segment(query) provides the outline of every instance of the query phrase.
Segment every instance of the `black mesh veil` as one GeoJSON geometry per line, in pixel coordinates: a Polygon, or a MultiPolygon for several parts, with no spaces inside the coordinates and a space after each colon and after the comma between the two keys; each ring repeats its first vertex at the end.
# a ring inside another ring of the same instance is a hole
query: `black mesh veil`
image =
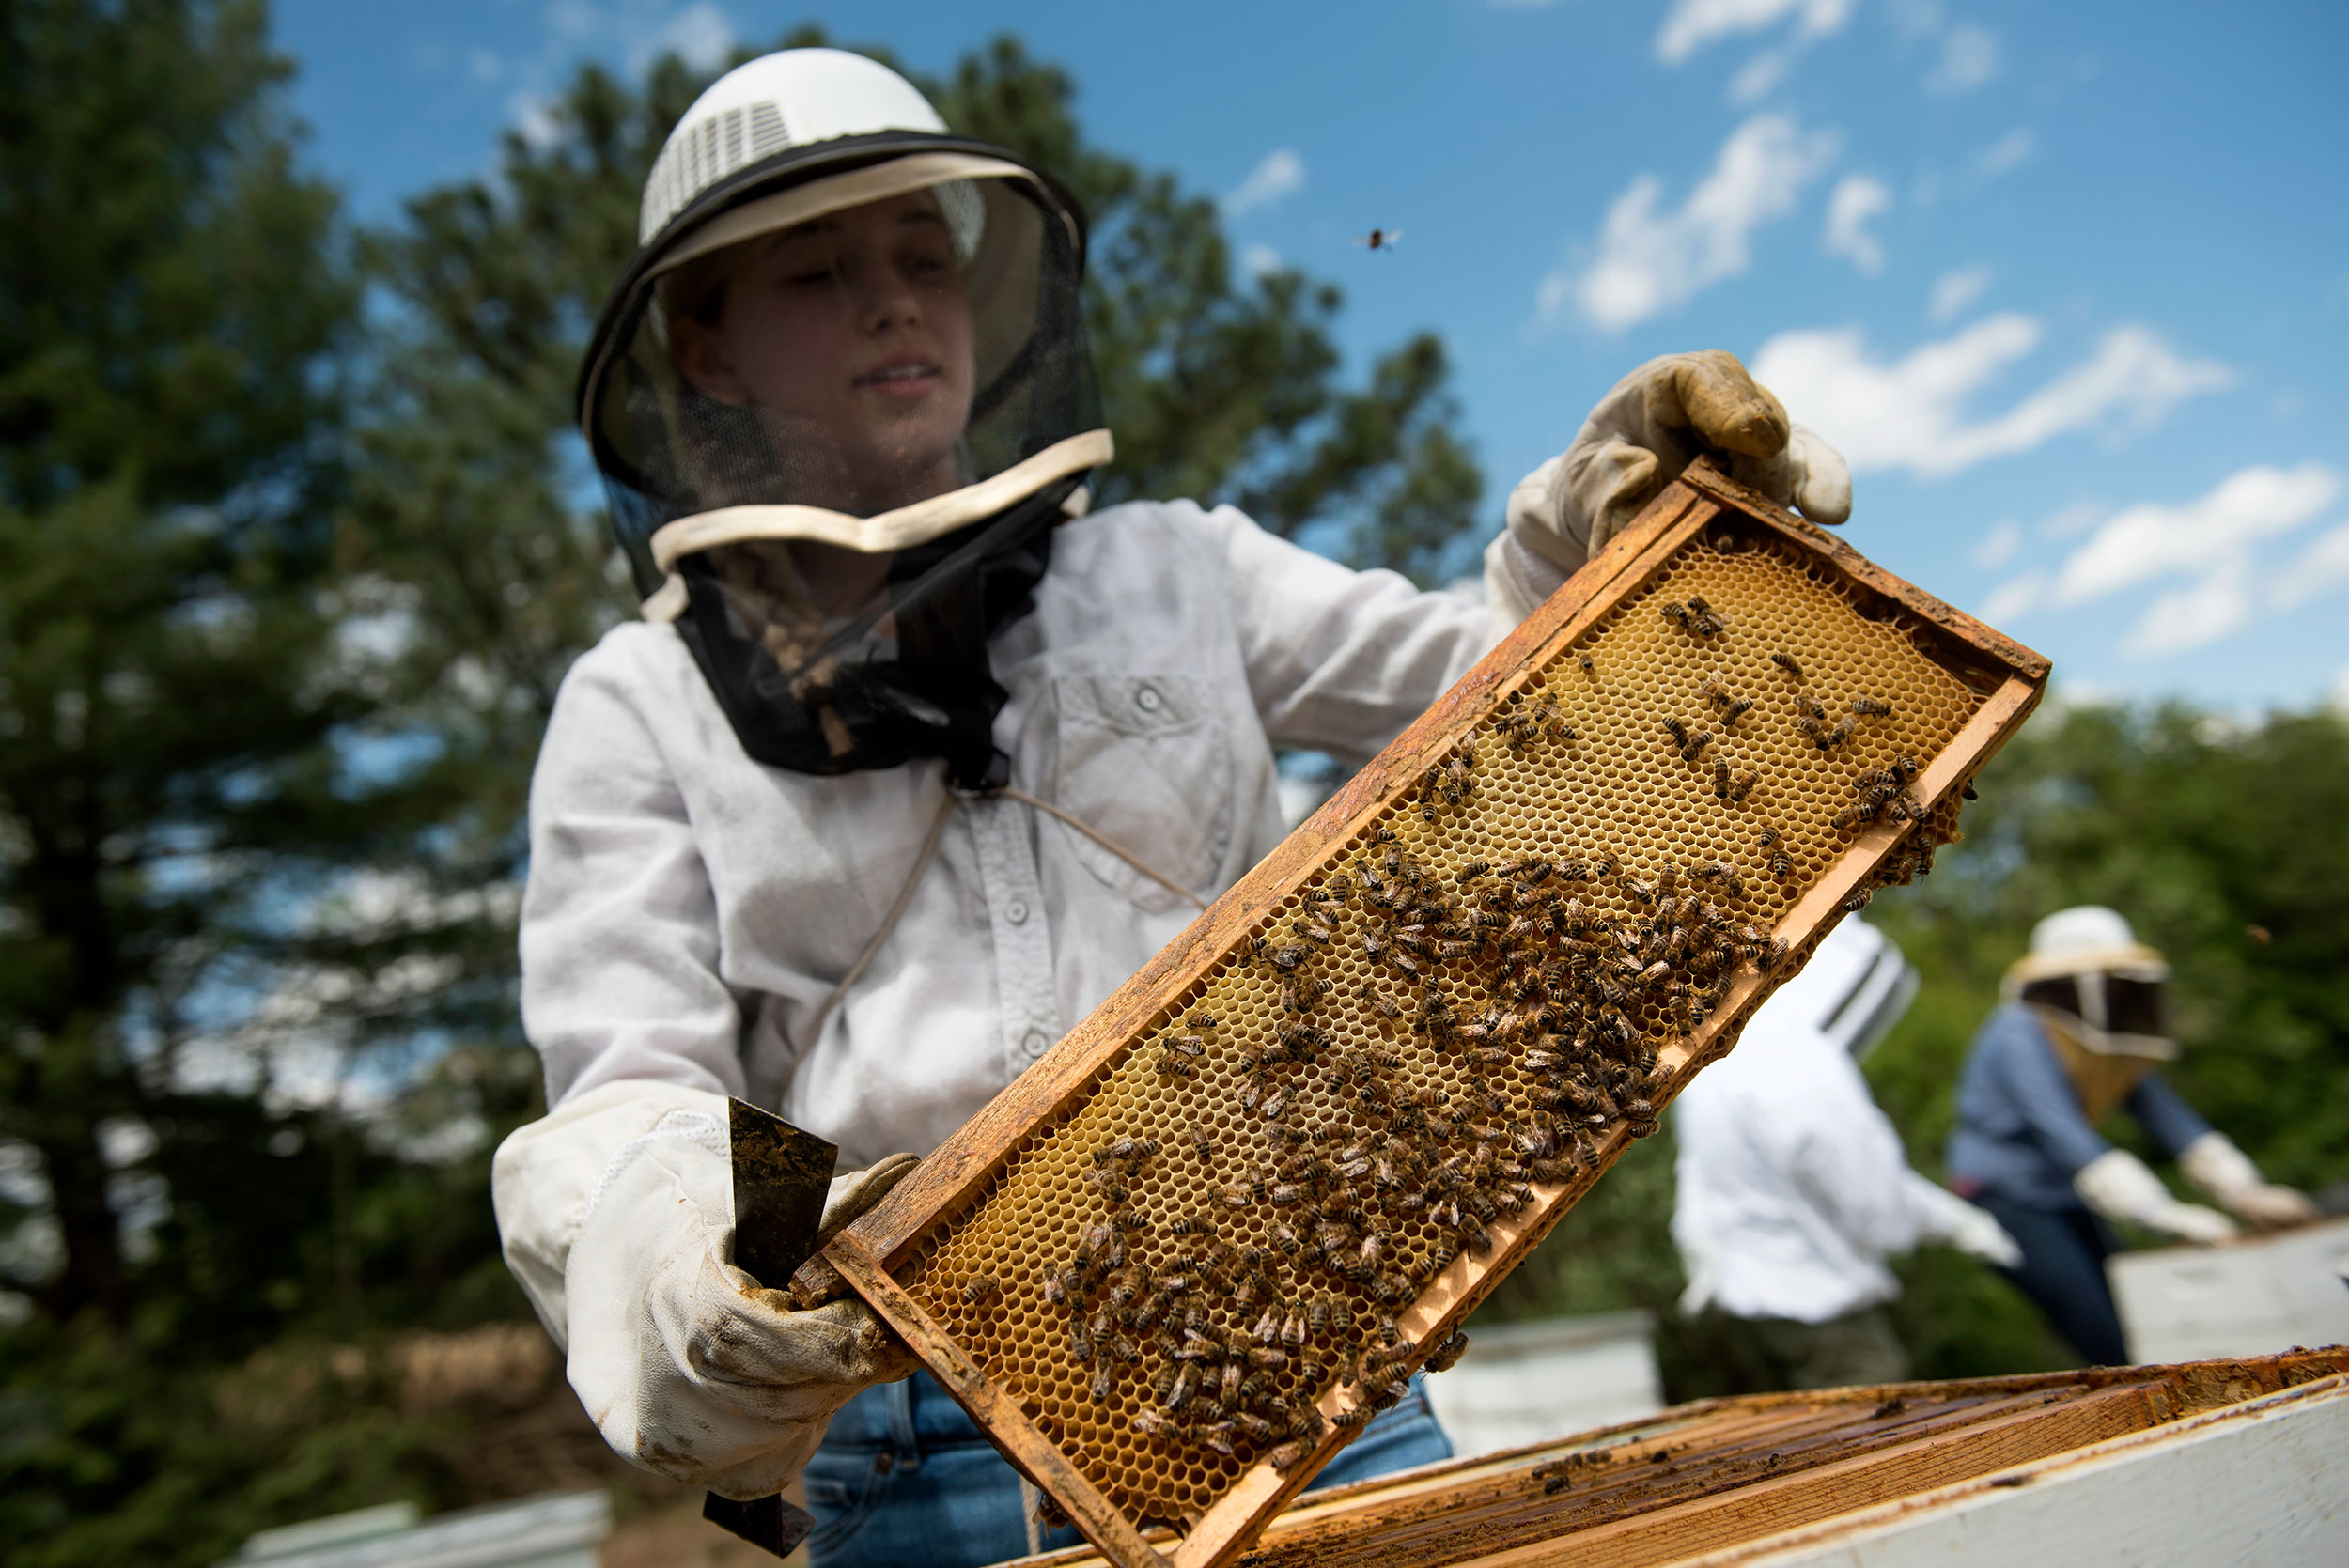
{"type": "Polygon", "coordinates": [[[1005,696],[987,668],[988,637],[1029,608],[1057,523],[1081,506],[1085,474],[1110,455],[1081,319],[1084,225],[1056,184],[1004,151],[955,138],[908,132],[840,139],[780,154],[704,193],[644,249],[603,314],[580,380],[580,414],[646,616],[675,621],[751,756],[799,772],[837,773],[941,754],[959,784],[976,786],[1000,768],[988,734],[1005,696]]]}

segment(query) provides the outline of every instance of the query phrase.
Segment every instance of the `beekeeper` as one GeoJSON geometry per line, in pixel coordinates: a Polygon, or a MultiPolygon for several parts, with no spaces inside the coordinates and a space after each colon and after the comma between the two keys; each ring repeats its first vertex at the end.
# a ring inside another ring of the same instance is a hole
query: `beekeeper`
{"type": "Polygon", "coordinates": [[[1873,1099],[1859,1065],[1905,1013],[1919,987],[1916,974],[1889,938],[1857,918],[1846,918],[1823,940],[1809,964],[1754,1013],[1733,1053],[1692,1079],[1672,1105],[1677,1180],[1672,1232],[1689,1281],[1679,1310],[1691,1316],[1710,1307],[1742,1322],[1778,1388],[1807,1389],[1903,1381],[1910,1375],[1910,1362],[1884,1308],[1901,1293],[1887,1259],[1937,1240],[1999,1265],[2015,1265],[2020,1250],[1994,1219],[1910,1169],[1897,1131],[1873,1099]]]}
{"type": "Polygon", "coordinates": [[[2091,1364],[2123,1364],[2129,1357],[2102,1265],[2119,1244],[2107,1222],[2126,1220],[2198,1243],[2224,1242],[2237,1232],[2225,1214],[2178,1200],[2140,1157],[2108,1141],[2095,1128],[2110,1111],[2123,1107],[2202,1192],[2255,1226],[2295,1223],[2317,1217],[2305,1194],[2266,1182],[2248,1157],[2199,1115],[2159,1075],[2156,1065],[2178,1056],[2169,1019],[2170,966],[2158,951],[2138,941],[2125,918],[2107,908],[2086,905],[2051,913],[2033,928],[2029,952],[2002,978],[2002,1004],[1976,1035],[1963,1070],[1947,1163],[1955,1188],[1996,1216],[2023,1250],[2010,1275],[2091,1364]]]}
{"type": "MultiPolygon", "coordinates": [[[[524,1026],[544,1061],[550,1112],[498,1151],[494,1194],[508,1263],[567,1353],[568,1377],[608,1441],[634,1462],[738,1498],[770,1494],[806,1467],[819,1561],[991,1561],[1027,1549],[1014,1474],[926,1377],[852,1301],[794,1314],[732,1265],[725,1095],[741,1095],[840,1145],[832,1217],[859,1211],[995,1095],[1279,840],[1275,745],[1365,758],[1396,734],[1702,449],[1732,457],[1734,474],[1829,522],[1849,509],[1844,467],[1724,354],[1681,355],[1645,365],[1609,394],[1569,450],[1520,485],[1486,562],[1490,609],[1330,563],[1264,532],[1236,510],[1155,501],[1088,513],[1088,476],[1112,458],[1082,330],[1083,214],[1051,174],[1005,150],[953,135],[908,82],[863,57],[800,49],[752,61],[720,79],[677,123],[646,183],[638,250],[597,325],[579,384],[579,412],[644,609],[576,662],[561,688],[532,784],[530,876],[521,919],[524,1026]]],[[[1416,1397],[1377,1420],[1323,1481],[1441,1456],[1446,1440],[1416,1397]]]]}

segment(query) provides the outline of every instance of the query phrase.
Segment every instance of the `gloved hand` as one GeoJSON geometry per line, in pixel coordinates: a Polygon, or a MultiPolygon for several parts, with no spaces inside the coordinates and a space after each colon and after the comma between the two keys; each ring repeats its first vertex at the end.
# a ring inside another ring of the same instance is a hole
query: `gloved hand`
{"type": "Polygon", "coordinates": [[[1522,479],[1509,498],[1506,531],[1486,550],[1487,595],[1503,619],[1519,620],[1616,534],[1697,456],[1708,452],[1727,459],[1730,475],[1821,523],[1839,524],[1850,515],[1850,477],[1843,457],[1815,433],[1791,421],[1781,404],[1729,352],[1710,350],[1658,357],[1636,368],[1603,397],[1567,450],[1522,479]]]}
{"type": "Polygon", "coordinates": [[[2239,1234],[2235,1225],[2216,1210],[2177,1201],[2150,1168],[2130,1152],[2115,1148],[2096,1157],[2076,1173],[2073,1186],[2089,1206],[2109,1219],[2133,1221],[2203,1245],[2230,1240],[2239,1234]]]}
{"type": "Polygon", "coordinates": [[[1995,1217],[1911,1170],[1904,1172],[1904,1187],[1920,1217],[1920,1231],[1924,1236],[1946,1242],[1967,1254],[1997,1265],[2011,1268],[2020,1265],[2022,1254],[2018,1244],[1995,1217]]]}
{"type": "MultiPolygon", "coordinates": [[[[616,1452],[647,1468],[740,1500],[773,1494],[802,1469],[832,1415],[863,1388],[907,1375],[915,1362],[860,1301],[843,1300],[802,1312],[730,1264],[732,1185],[724,1096],[671,1083],[604,1084],[509,1137],[493,1162],[493,1194],[508,1263],[567,1355],[567,1374],[592,1420],[616,1452]]],[[[902,1156],[834,1180],[820,1224],[827,1237],[879,1200],[916,1162],[902,1156]]]]}
{"type": "Polygon", "coordinates": [[[2321,1216],[2310,1199],[2295,1188],[2266,1182],[2251,1160],[2223,1134],[2213,1130],[2197,1140],[2178,1157],[2181,1170],[2195,1186],[2238,1217],[2255,1225],[2280,1226],[2312,1221],[2321,1216]]]}

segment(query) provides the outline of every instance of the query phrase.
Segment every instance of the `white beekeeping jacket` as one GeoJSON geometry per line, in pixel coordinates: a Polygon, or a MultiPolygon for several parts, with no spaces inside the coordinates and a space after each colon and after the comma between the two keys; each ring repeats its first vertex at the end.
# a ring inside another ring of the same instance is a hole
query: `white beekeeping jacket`
{"type": "Polygon", "coordinates": [[[1848,1041],[1855,1009],[1881,1001],[1888,943],[1857,919],[1846,919],[1821,947],[1804,972],[1764,1003],[1729,1057],[1701,1072],[1672,1106],[1677,1156],[1672,1234],[1691,1281],[1681,1308],[1692,1312],[1712,1302],[1733,1315],[1819,1323],[1896,1296],[1900,1287],[1884,1260],[1940,1233],[1950,1197],[1909,1168],[1897,1132],[1871,1096],[1848,1041]]]}
{"type": "MultiPolygon", "coordinates": [[[[524,1027],[545,1061],[551,1107],[607,1081],[653,1079],[742,1095],[841,1145],[841,1169],[937,1146],[1185,926],[1197,910],[1061,823],[1002,797],[958,803],[896,929],[812,1040],[805,1031],[898,897],[944,795],[937,761],[825,778],[766,768],[748,760],[679,636],[666,624],[618,628],[576,663],[563,685],[532,783],[532,867],[521,920],[524,1027]]],[[[1361,761],[1387,742],[1470,666],[1493,642],[1491,615],[1472,598],[1421,592],[1394,573],[1351,571],[1266,534],[1237,511],[1143,502],[1064,524],[1033,612],[996,637],[992,667],[1010,696],[994,727],[1017,787],[1059,806],[1206,898],[1230,885],[1282,837],[1273,746],[1311,748],[1361,761]]]]}

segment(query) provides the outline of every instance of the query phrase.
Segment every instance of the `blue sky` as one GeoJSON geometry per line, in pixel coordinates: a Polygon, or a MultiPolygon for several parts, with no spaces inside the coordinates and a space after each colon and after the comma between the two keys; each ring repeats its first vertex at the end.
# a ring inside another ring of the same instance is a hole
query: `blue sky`
{"type": "Polygon", "coordinates": [[[582,58],[627,67],[668,44],[708,58],[807,19],[933,70],[1005,29],[1073,72],[1093,138],[1226,198],[1235,241],[1345,287],[1344,341],[1358,360],[1422,327],[1443,334],[1497,512],[1516,476],[1564,444],[1597,394],[1652,353],[1730,348],[1855,460],[1857,548],[2050,655],[2074,695],[2184,695],[2233,711],[2349,700],[2349,6],[2020,5],[1970,0],[1425,0],[1422,3],[969,6],[887,0],[772,8],[739,0],[412,0],[397,7],[279,0],[278,37],[302,65],[295,102],[314,129],[313,157],[368,220],[391,216],[403,194],[489,168],[499,131],[521,126],[582,58]],[[1406,232],[1399,250],[1373,256],[1350,241],[1376,225],[1406,232]]]}

